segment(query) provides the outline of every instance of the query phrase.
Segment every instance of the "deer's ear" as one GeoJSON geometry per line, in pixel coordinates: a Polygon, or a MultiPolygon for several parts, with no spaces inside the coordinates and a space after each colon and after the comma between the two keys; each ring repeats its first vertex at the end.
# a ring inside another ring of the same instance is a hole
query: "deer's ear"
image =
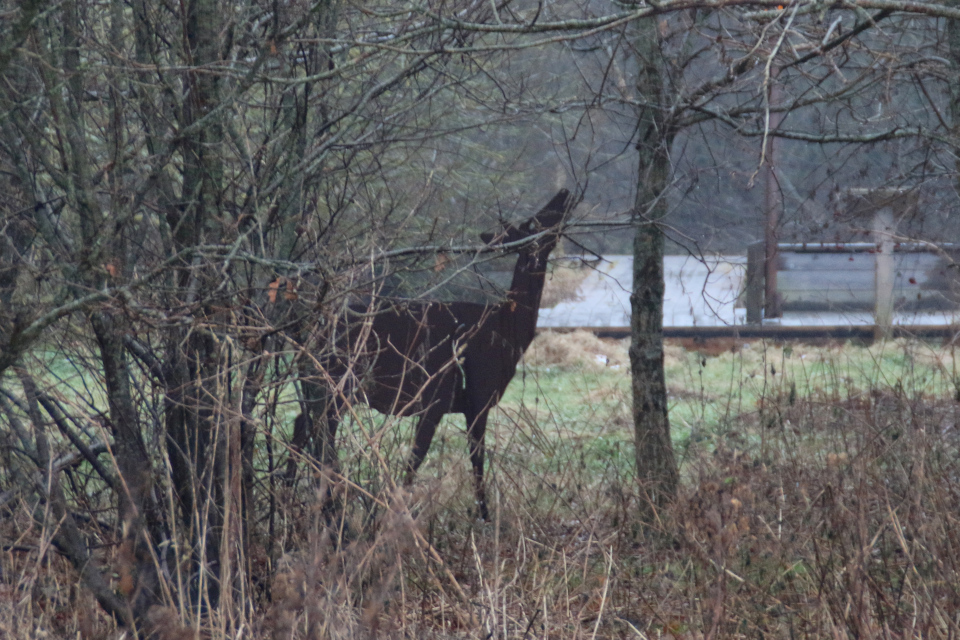
{"type": "Polygon", "coordinates": [[[496,236],[493,232],[482,232],[479,237],[483,243],[488,244],[492,243],[496,236]]]}

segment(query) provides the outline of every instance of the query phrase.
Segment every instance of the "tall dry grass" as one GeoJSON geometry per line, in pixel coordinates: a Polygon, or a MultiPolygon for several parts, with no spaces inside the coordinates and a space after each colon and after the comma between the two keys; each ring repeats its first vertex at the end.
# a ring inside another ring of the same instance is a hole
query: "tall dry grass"
{"type": "MultiPolygon", "coordinates": [[[[242,559],[245,573],[216,609],[191,605],[170,564],[163,565],[170,601],[152,612],[153,636],[165,640],[193,638],[467,638],[570,639],[619,638],[956,638],[960,630],[960,407],[947,386],[931,388],[907,375],[866,384],[801,388],[783,379],[766,384],[759,402],[707,438],[685,442],[681,452],[684,483],[678,500],[653,523],[639,523],[630,467],[591,452],[599,437],[620,437],[625,459],[630,460],[629,425],[618,423],[627,406],[623,391],[582,387],[582,394],[505,404],[491,435],[492,523],[473,520],[469,471],[458,442],[438,443],[417,485],[407,491],[391,482],[397,466],[374,432],[342,455],[357,484],[340,484],[341,518],[317,507],[328,487],[322,478],[306,487],[274,490],[282,521],[271,533],[262,522],[251,524],[252,549],[276,549],[242,559]],[[570,403],[579,403],[579,413],[566,415],[570,403]]],[[[37,529],[24,504],[2,523],[4,551],[0,567],[0,638],[119,638],[123,633],[98,610],[74,573],[49,544],[50,532],[37,529]]],[[[576,336],[566,338],[567,358],[559,345],[539,344],[532,350],[525,385],[537,386],[537,370],[560,369],[585,381],[601,367],[620,362],[623,345],[576,336]]],[[[122,590],[122,562],[110,532],[89,521],[84,527],[122,590]]]]}

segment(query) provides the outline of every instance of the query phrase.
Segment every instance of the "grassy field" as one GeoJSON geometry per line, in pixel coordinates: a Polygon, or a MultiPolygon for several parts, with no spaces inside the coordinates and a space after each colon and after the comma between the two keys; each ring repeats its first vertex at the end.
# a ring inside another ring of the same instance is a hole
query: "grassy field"
{"type": "MultiPolygon", "coordinates": [[[[833,342],[822,344],[782,344],[747,341],[735,344],[727,339],[698,347],[674,341],[667,343],[665,363],[672,435],[682,468],[689,456],[734,442],[742,450],[772,446],[768,427],[775,424],[783,428],[784,410],[797,404],[845,406],[888,395],[914,404],[957,396],[958,376],[952,350],[938,343],[898,340],[866,346],[833,342]]],[[[583,332],[572,334],[547,334],[540,336],[528,352],[525,364],[503,399],[491,428],[492,447],[500,458],[515,458],[538,473],[548,472],[551,460],[564,468],[572,455],[591,472],[615,472],[629,476],[633,465],[628,340],[602,340],[583,332]]],[[[445,450],[466,447],[459,416],[447,418],[445,431],[438,435],[445,450]]],[[[437,459],[432,466],[447,469],[454,465],[437,459]]]]}
{"type": "MultiPolygon", "coordinates": [[[[960,473],[957,431],[957,375],[952,347],[904,339],[871,345],[741,343],[704,345],[699,350],[668,344],[666,362],[672,428],[683,479],[682,494],[657,527],[645,528],[636,521],[627,342],[600,341],[587,333],[540,336],[492,421],[488,437],[497,522],[482,526],[463,516],[471,509],[469,468],[459,415],[443,425],[416,487],[426,538],[452,573],[431,583],[428,568],[407,563],[406,584],[430,584],[413,610],[406,604],[393,630],[412,637],[683,638],[957,637],[960,621],[960,473]]],[[[410,434],[392,435],[393,459],[401,459],[410,434]]]]}
{"type": "MultiPolygon", "coordinates": [[[[294,638],[946,638],[960,637],[960,409],[954,349],[949,345],[900,340],[866,346],[839,344],[713,343],[696,347],[668,344],[665,364],[670,398],[670,418],[684,485],[677,500],[653,526],[637,521],[627,342],[604,341],[587,334],[539,336],[491,422],[488,438],[492,523],[472,519],[472,489],[461,416],[447,417],[411,492],[393,485],[410,444],[410,424],[362,412],[363,424],[342,429],[341,461],[354,484],[346,489],[347,527],[338,547],[316,533],[317,514],[304,490],[279,496],[286,520],[282,556],[250,558],[251,566],[270,567],[270,587],[252,592],[248,602],[207,615],[174,601],[165,611],[164,640],[193,637],[294,638]]],[[[8,544],[0,587],[0,637],[117,637],[117,633],[77,585],[77,578],[51,550],[25,553],[8,544]]]]}

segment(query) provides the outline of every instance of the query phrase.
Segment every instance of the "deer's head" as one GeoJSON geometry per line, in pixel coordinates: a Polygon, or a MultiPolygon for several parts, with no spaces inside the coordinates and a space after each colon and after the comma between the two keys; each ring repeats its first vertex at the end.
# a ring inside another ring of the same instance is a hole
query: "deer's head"
{"type": "Polygon", "coordinates": [[[562,189],[554,197],[541,211],[531,218],[517,226],[506,222],[499,232],[486,232],[481,234],[481,240],[488,244],[508,244],[521,241],[527,238],[543,234],[537,241],[523,247],[523,251],[536,255],[541,253],[545,256],[553,249],[558,240],[561,226],[572,204],[571,193],[566,189],[562,189]]]}

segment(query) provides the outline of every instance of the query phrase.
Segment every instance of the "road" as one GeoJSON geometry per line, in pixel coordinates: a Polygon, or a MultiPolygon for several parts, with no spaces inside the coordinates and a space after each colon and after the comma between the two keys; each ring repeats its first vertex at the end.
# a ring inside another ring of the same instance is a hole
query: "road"
{"type": "MultiPolygon", "coordinates": [[[[668,328],[705,327],[731,327],[745,324],[745,309],[736,307],[737,297],[742,289],[746,270],[746,258],[742,256],[710,256],[700,259],[689,256],[666,256],[664,260],[665,278],[664,326],[668,328]]],[[[608,255],[595,265],[579,287],[576,298],[562,302],[551,308],[540,309],[538,328],[597,328],[626,329],[630,323],[630,293],[632,285],[633,256],[608,255]]],[[[805,312],[785,314],[784,318],[764,321],[764,325],[791,327],[853,327],[874,325],[872,314],[868,312],[805,312]]],[[[893,324],[906,327],[951,325],[960,322],[960,312],[946,312],[898,313],[894,315],[893,324]]]]}

